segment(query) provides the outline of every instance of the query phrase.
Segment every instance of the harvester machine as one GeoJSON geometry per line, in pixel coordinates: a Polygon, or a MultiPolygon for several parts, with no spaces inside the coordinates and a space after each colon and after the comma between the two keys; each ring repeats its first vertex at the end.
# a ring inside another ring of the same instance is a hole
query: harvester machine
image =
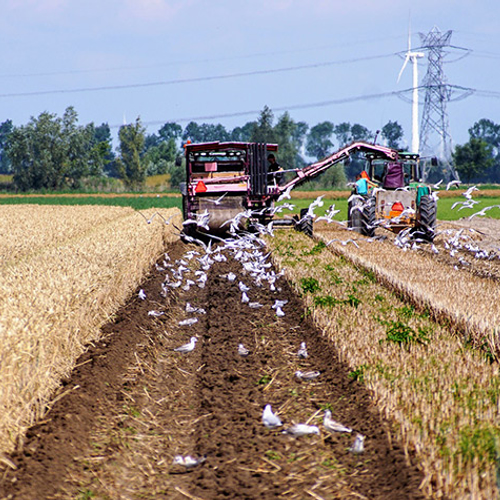
{"type": "Polygon", "coordinates": [[[274,206],[280,196],[297,186],[317,176],[337,163],[348,159],[351,154],[359,151],[365,153],[374,182],[369,181],[367,192],[354,194],[349,204],[349,227],[363,234],[371,236],[378,225],[397,231],[409,226],[424,228],[429,239],[435,224],[435,203],[431,198],[429,188],[413,181],[418,174],[418,156],[402,154],[396,150],[382,146],[358,141],[317,162],[300,169],[289,171],[294,173],[293,179],[285,182],[277,182],[277,177],[284,174],[269,171],[268,155],[277,153],[278,144],[234,142],[189,143],[185,145],[186,167],[186,181],[181,186],[183,204],[184,232],[206,232],[210,234],[224,233],[231,230],[244,229],[253,224],[266,224],[273,220],[275,225],[285,226],[290,225],[312,235],[312,219],[306,216],[307,209],[294,219],[274,218],[274,206]],[[402,174],[396,179],[395,169],[402,174]]]}

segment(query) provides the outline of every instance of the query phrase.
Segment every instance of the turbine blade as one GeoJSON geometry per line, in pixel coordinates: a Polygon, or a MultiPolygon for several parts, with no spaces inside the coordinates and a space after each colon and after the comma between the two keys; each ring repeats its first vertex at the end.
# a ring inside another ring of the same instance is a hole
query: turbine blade
{"type": "Polygon", "coordinates": [[[397,79],[397,83],[399,83],[400,79],[405,68],[409,60],[409,54],[407,54],[404,61],[403,65],[400,71],[397,79]]]}

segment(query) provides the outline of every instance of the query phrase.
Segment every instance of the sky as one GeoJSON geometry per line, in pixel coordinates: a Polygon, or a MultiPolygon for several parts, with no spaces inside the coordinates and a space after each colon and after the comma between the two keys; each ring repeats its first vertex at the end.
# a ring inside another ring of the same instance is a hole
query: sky
{"type": "MultiPolygon", "coordinates": [[[[265,105],[272,109],[276,120],[287,110],[294,121],[305,121],[311,127],[323,121],[359,123],[374,132],[392,120],[403,126],[405,144],[411,145],[411,93],[396,94],[412,87],[411,64],[397,81],[407,48],[409,27],[413,50],[421,45],[420,33],[427,34],[432,28],[453,32],[443,67],[447,83],[476,91],[467,97],[457,91],[447,106],[453,146],[469,140],[468,128],[483,117],[500,124],[500,2],[496,0],[376,0],[4,0],[0,0],[0,123],[10,118],[17,127],[46,111],[61,116],[69,105],[75,108],[81,125],[109,123],[115,136],[120,125],[140,119],[150,133],[155,133],[164,123],[174,121],[185,127],[189,121],[223,124],[228,130],[257,119],[265,105]]],[[[427,70],[427,58],[419,59],[419,85],[427,70]]],[[[424,95],[421,91],[419,111],[422,116],[424,95]]]]}

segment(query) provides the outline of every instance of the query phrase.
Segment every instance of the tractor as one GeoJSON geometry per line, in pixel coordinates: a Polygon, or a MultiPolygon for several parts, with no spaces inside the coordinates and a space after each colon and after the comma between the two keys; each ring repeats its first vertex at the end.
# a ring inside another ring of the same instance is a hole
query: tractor
{"type": "Polygon", "coordinates": [[[370,237],[378,225],[397,231],[410,226],[425,232],[426,239],[432,239],[432,232],[435,225],[435,203],[428,188],[415,182],[418,177],[418,156],[401,153],[392,148],[360,141],[354,142],[321,160],[303,168],[290,170],[295,176],[286,182],[277,182],[277,174],[269,171],[268,155],[278,152],[278,144],[242,142],[214,142],[189,144],[185,144],[186,170],[186,181],[181,184],[184,222],[184,233],[203,232],[210,234],[225,233],[230,229],[245,229],[258,224],[267,224],[272,220],[276,226],[292,226],[312,236],[312,219],[306,216],[307,209],[294,219],[273,219],[275,203],[281,197],[285,196],[295,187],[318,175],[339,162],[348,160],[352,153],[363,152],[368,160],[371,179],[382,184],[370,183],[370,191],[365,195],[356,195],[349,204],[349,227],[370,237]]]}
{"type": "Polygon", "coordinates": [[[385,155],[381,155],[377,152],[367,152],[365,156],[367,163],[365,174],[366,189],[363,189],[363,181],[358,181],[349,200],[348,209],[348,224],[350,228],[366,236],[373,237],[378,226],[397,233],[407,229],[416,238],[429,242],[433,241],[436,226],[437,204],[429,186],[418,181],[421,176],[419,157],[416,153],[398,152],[396,159],[390,159],[385,155]]]}

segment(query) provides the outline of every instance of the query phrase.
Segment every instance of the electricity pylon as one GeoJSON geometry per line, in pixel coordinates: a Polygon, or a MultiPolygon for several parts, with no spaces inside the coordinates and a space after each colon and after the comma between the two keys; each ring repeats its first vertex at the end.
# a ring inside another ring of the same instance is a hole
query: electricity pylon
{"type": "MultiPolygon", "coordinates": [[[[447,105],[451,100],[456,88],[447,82],[443,67],[445,57],[448,53],[452,31],[441,32],[436,26],[427,34],[419,33],[422,44],[420,50],[427,52],[428,67],[422,85],[425,89],[425,94],[420,133],[420,148],[422,157],[437,157],[446,173],[450,179],[458,179],[458,175],[452,164],[452,138],[450,132],[447,105]]],[[[424,165],[424,180],[429,172],[430,161],[424,165]]],[[[452,49],[459,49],[457,46],[452,49]]],[[[460,98],[465,97],[464,93],[460,98]]]]}

